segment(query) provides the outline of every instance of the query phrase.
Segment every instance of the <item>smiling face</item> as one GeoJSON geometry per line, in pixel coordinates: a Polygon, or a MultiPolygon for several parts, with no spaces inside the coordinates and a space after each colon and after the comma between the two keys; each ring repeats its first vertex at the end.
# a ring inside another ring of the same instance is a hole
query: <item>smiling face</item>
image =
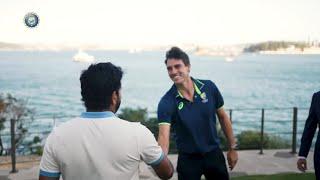
{"type": "Polygon", "coordinates": [[[190,69],[190,64],[189,66],[185,65],[181,59],[177,59],[171,58],[173,59],[168,59],[166,64],[167,68],[168,74],[172,81],[177,85],[184,83],[189,77],[190,69]]]}

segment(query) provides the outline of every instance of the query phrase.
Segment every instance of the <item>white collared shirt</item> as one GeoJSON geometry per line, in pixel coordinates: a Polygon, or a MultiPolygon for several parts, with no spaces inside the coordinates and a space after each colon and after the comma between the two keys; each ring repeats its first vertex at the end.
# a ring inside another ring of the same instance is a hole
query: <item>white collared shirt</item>
{"type": "Polygon", "coordinates": [[[142,161],[150,165],[157,165],[163,160],[164,156],[161,148],[156,141],[152,133],[144,126],[139,123],[129,122],[113,116],[109,117],[94,117],[89,118],[83,117],[74,119],[61,125],[53,130],[47,139],[40,165],[40,174],[44,176],[53,177],[57,177],[61,174],[64,180],[76,179],[79,180],[95,179],[130,180],[135,180],[139,179],[139,163],[142,161]]]}

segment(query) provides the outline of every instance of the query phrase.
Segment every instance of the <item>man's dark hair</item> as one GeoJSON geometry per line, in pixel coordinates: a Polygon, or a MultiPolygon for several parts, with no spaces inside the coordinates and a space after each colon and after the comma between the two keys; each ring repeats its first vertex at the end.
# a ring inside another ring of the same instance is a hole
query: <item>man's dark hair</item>
{"type": "Polygon", "coordinates": [[[118,94],[121,87],[121,80],[123,75],[123,71],[120,67],[116,66],[109,62],[105,63],[101,63],[95,64],[90,65],[88,69],[83,71],[80,77],[81,86],[81,90],[82,100],[87,110],[96,111],[100,111],[108,109],[110,107],[112,94],[115,90],[118,94]]]}
{"type": "Polygon", "coordinates": [[[166,52],[166,55],[165,64],[167,64],[167,60],[170,59],[181,59],[183,61],[184,65],[189,66],[190,64],[189,58],[187,54],[184,51],[177,47],[172,47],[171,49],[166,52]]]}

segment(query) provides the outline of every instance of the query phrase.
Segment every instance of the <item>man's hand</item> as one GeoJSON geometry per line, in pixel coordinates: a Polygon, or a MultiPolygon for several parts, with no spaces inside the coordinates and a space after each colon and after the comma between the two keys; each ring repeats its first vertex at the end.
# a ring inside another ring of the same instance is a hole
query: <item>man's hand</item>
{"type": "Polygon", "coordinates": [[[306,159],[305,159],[299,158],[301,159],[298,159],[297,163],[297,167],[300,171],[305,172],[307,169],[307,163],[306,159]]]}
{"type": "Polygon", "coordinates": [[[236,150],[232,149],[228,151],[227,156],[228,163],[230,170],[234,170],[233,169],[235,166],[238,160],[238,154],[236,150]]]}

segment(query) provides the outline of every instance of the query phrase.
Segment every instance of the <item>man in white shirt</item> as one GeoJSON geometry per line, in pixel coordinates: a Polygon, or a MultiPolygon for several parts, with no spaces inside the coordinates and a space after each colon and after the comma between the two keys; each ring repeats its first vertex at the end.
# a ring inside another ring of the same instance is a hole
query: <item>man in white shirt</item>
{"type": "Polygon", "coordinates": [[[120,105],[121,99],[120,88],[121,90],[121,81],[123,73],[120,67],[115,66],[111,63],[100,63],[91,65],[87,70],[83,71],[80,78],[81,84],[81,94],[86,110],[81,116],[65,123],[54,129],[47,139],[40,165],[40,173],[39,180],[58,180],[61,174],[64,180],[75,179],[80,180],[97,179],[124,180],[135,180],[139,179],[139,163],[143,161],[152,167],[161,179],[167,179],[171,178],[174,171],[173,166],[156,141],[152,133],[145,127],[139,123],[129,122],[114,116],[120,105]]]}

